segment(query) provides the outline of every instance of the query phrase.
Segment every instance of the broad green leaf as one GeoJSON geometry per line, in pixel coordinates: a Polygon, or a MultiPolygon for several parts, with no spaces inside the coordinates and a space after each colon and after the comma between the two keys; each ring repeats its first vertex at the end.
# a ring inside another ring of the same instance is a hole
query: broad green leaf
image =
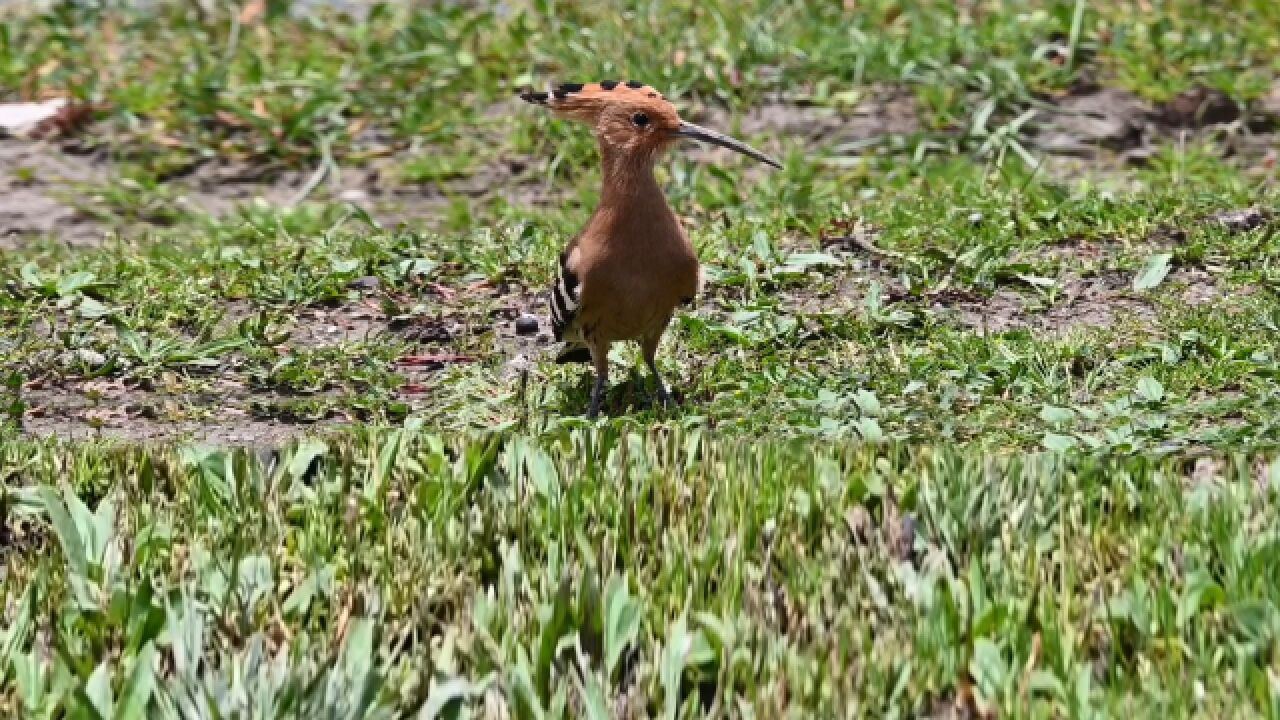
{"type": "Polygon", "coordinates": [[[866,441],[870,443],[878,443],[884,441],[885,437],[882,429],[877,420],[872,417],[862,417],[855,422],[855,426],[860,436],[866,441]]]}
{"type": "Polygon", "coordinates": [[[411,277],[429,275],[438,266],[435,262],[426,258],[418,258],[414,259],[407,259],[400,262],[399,267],[399,272],[401,276],[407,278],[411,277]]]}
{"type": "Polygon", "coordinates": [[[94,669],[84,688],[85,694],[100,717],[106,720],[114,717],[114,702],[111,684],[110,662],[105,660],[94,669]]]}
{"type": "Polygon", "coordinates": [[[756,230],[753,234],[752,242],[752,246],[756,259],[766,262],[770,260],[775,254],[775,250],[770,235],[765,229],[761,228],[756,230]]]}
{"type": "Polygon", "coordinates": [[[98,301],[90,297],[86,296],[81,299],[77,309],[78,314],[82,317],[88,319],[94,319],[103,317],[111,314],[112,310],[98,301]]]}
{"type": "Polygon", "coordinates": [[[1280,615],[1274,605],[1265,600],[1242,600],[1230,608],[1230,616],[1243,636],[1253,642],[1268,642],[1274,640],[1280,627],[1280,615]]]}
{"type": "Polygon", "coordinates": [[[45,510],[53,526],[71,571],[82,578],[88,578],[88,565],[84,540],[81,535],[57,492],[53,487],[45,485],[40,488],[45,510]]]}
{"type": "Polygon", "coordinates": [[[569,579],[566,574],[560,582],[552,603],[545,605],[538,610],[541,623],[534,678],[539,695],[546,697],[550,692],[550,674],[561,639],[569,630],[572,594],[569,579]]]}
{"type": "Polygon", "coordinates": [[[65,296],[78,291],[94,283],[96,278],[93,273],[85,271],[79,271],[60,278],[57,284],[56,291],[59,296],[65,296]]]}
{"type": "Polygon", "coordinates": [[[676,622],[671,626],[660,661],[659,676],[664,695],[663,716],[669,720],[676,720],[681,699],[680,688],[688,656],[693,647],[694,637],[687,631],[686,617],[682,614],[676,622]]]}
{"type": "Polygon", "coordinates": [[[181,594],[167,601],[167,634],[171,642],[174,670],[180,676],[193,676],[204,657],[205,618],[199,604],[184,590],[181,594]]]}
{"type": "Polygon", "coordinates": [[[544,703],[534,685],[529,668],[528,653],[522,645],[517,651],[518,655],[516,665],[509,670],[507,681],[512,704],[517,711],[516,717],[529,718],[533,720],[544,720],[547,715],[544,703]]]}
{"type": "Polygon", "coordinates": [[[1057,279],[1046,277],[1022,273],[1016,273],[1015,276],[1027,284],[1038,287],[1054,287],[1057,283],[1057,279]]]}
{"type": "Polygon", "coordinates": [[[786,258],[782,265],[772,269],[771,273],[776,276],[787,275],[802,275],[815,268],[822,267],[839,267],[843,265],[841,261],[833,256],[825,253],[794,253],[786,258]]]}
{"type": "Polygon", "coordinates": [[[28,262],[21,267],[20,274],[25,284],[31,288],[42,288],[46,285],[44,279],[37,265],[33,262],[28,262]]]}
{"type": "Polygon", "coordinates": [[[597,678],[592,674],[585,672],[581,673],[570,673],[581,699],[581,705],[585,710],[585,719],[590,720],[609,720],[612,716],[609,710],[609,705],[603,688],[597,678]]]}
{"type": "Polygon", "coordinates": [[[974,641],[973,654],[970,664],[970,672],[979,687],[988,698],[995,698],[1003,688],[1008,674],[1008,669],[1000,648],[987,638],[983,637],[974,641]]]}
{"type": "Polygon", "coordinates": [[[96,561],[100,561],[105,555],[107,547],[114,533],[116,515],[115,502],[112,494],[100,500],[96,509],[91,516],[92,534],[93,540],[91,544],[91,557],[96,561]]]}
{"type": "Polygon", "coordinates": [[[718,659],[718,654],[702,630],[696,630],[693,635],[694,639],[686,659],[686,665],[690,667],[706,668],[714,665],[718,659]]]}
{"type": "Polygon", "coordinates": [[[1040,411],[1040,417],[1044,422],[1055,425],[1059,425],[1071,422],[1075,417],[1074,411],[1068,408],[1050,405],[1045,404],[1040,411]]]}
{"type": "Polygon", "coordinates": [[[0,645],[0,685],[5,678],[11,663],[19,654],[19,649],[24,647],[32,628],[37,604],[37,590],[43,578],[43,572],[38,580],[29,582],[17,607],[17,612],[1,636],[3,641],[0,645]]]}
{"type": "Polygon", "coordinates": [[[695,613],[694,618],[701,627],[714,648],[719,652],[733,649],[736,644],[736,630],[733,623],[708,612],[695,613]]]}
{"type": "Polygon", "coordinates": [[[381,684],[376,664],[375,623],[371,618],[362,617],[353,621],[349,628],[342,651],[341,664],[347,684],[347,689],[351,696],[352,704],[349,709],[354,717],[364,717],[376,699],[377,692],[381,684]]]}
{"type": "MultiPolygon", "coordinates": [[[[36,655],[37,651],[33,650],[29,653],[23,654],[15,654],[9,658],[14,675],[14,685],[23,704],[28,707],[35,707],[41,703],[41,699],[45,694],[45,680],[42,661],[36,655]]],[[[0,675],[0,679],[4,679],[4,675],[0,675]]]]}
{"type": "Polygon", "coordinates": [[[419,720],[434,720],[438,718],[453,718],[458,717],[461,705],[472,697],[474,688],[473,683],[466,678],[454,677],[435,684],[432,688],[418,716],[419,720]]]}
{"type": "Polygon", "coordinates": [[[1225,600],[1226,596],[1220,585],[1214,581],[1209,573],[1203,570],[1197,570],[1190,574],[1186,581],[1184,589],[1178,603],[1176,623],[1179,628],[1185,628],[1189,622],[1204,608],[1218,606],[1225,600]]]}
{"type": "Polygon", "coordinates": [[[881,415],[881,405],[876,395],[871,391],[864,389],[860,389],[855,396],[855,401],[863,415],[875,417],[881,415]]]}
{"type": "Polygon", "coordinates": [[[382,442],[378,457],[377,472],[374,485],[380,489],[389,478],[398,454],[402,438],[402,430],[392,430],[382,442]]]}
{"type": "Polygon", "coordinates": [[[640,604],[630,596],[626,577],[614,575],[607,584],[605,595],[605,608],[606,616],[605,633],[606,677],[612,678],[616,667],[627,647],[634,642],[641,628],[642,612],[640,604]]]}
{"type": "Polygon", "coordinates": [[[1133,288],[1137,291],[1144,291],[1152,289],[1161,284],[1170,270],[1171,253],[1157,253],[1148,257],[1142,269],[1138,272],[1133,281],[1133,288]]]}
{"type": "Polygon", "coordinates": [[[156,652],[152,642],[147,642],[133,659],[132,671],[123,688],[119,710],[116,716],[122,720],[140,720],[147,717],[147,708],[156,684],[153,665],[156,652]]]}
{"type": "Polygon", "coordinates": [[[274,580],[271,560],[266,554],[255,554],[241,559],[238,568],[236,590],[246,609],[252,610],[260,601],[271,593],[274,585],[274,580]]]}
{"type": "Polygon", "coordinates": [[[1158,402],[1162,400],[1164,396],[1164,389],[1161,383],[1151,376],[1144,376],[1138,381],[1136,390],[1139,397],[1148,402],[1158,402]]]}
{"type": "Polygon", "coordinates": [[[544,497],[550,497],[559,491],[559,479],[557,467],[549,454],[542,448],[533,444],[525,446],[525,456],[524,460],[527,476],[537,492],[544,497]]]}
{"type": "Polygon", "coordinates": [[[1029,681],[1029,687],[1033,690],[1047,695],[1059,701],[1067,701],[1067,692],[1065,687],[1058,677],[1051,672],[1044,670],[1036,670],[1031,675],[1029,681]]]}
{"type": "Polygon", "coordinates": [[[1066,452],[1076,447],[1078,441],[1073,436],[1054,433],[1052,432],[1046,432],[1043,437],[1041,443],[1047,450],[1058,452],[1066,452]]]}
{"type": "Polygon", "coordinates": [[[329,449],[326,443],[317,439],[306,439],[298,444],[287,465],[287,471],[289,475],[296,479],[302,478],[315,459],[326,454],[329,449]]]}
{"type": "Polygon", "coordinates": [[[327,564],[312,572],[293,590],[283,604],[282,611],[287,617],[293,617],[307,612],[313,599],[318,592],[326,592],[336,574],[334,566],[327,564]]]}

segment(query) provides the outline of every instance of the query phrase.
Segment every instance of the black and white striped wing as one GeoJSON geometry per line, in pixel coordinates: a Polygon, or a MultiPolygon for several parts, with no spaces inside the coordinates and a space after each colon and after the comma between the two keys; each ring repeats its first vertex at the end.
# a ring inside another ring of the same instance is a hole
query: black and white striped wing
{"type": "Polygon", "coordinates": [[[554,334],[557,341],[563,340],[565,332],[569,327],[576,316],[579,304],[579,279],[569,263],[571,248],[561,253],[559,272],[551,290],[551,317],[554,334]]]}
{"type": "Polygon", "coordinates": [[[555,360],[557,364],[580,363],[591,363],[591,353],[583,342],[581,335],[574,326],[580,303],[580,279],[572,265],[573,243],[561,254],[559,271],[556,279],[551,288],[551,321],[556,340],[564,343],[555,360]]]}

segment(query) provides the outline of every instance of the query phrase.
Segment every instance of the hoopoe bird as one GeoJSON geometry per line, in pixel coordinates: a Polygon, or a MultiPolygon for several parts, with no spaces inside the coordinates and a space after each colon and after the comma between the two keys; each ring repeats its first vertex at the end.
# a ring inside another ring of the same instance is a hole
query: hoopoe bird
{"type": "Polygon", "coordinates": [[[702,285],[702,272],[695,251],[654,177],[654,166],[662,152],[684,138],[724,147],[780,169],[781,163],[734,138],[682,120],[673,105],[652,87],[636,81],[604,81],[590,84],[566,83],[545,92],[521,92],[522,100],[550,109],[554,115],[588,124],[595,131],[603,169],[603,183],[599,204],[581,231],[572,238],[560,255],[558,275],[550,291],[551,318],[555,339],[562,344],[557,363],[590,363],[596,372],[587,417],[597,418],[608,381],[608,353],[614,342],[637,341],[656,384],[656,396],[665,406],[674,403],[655,364],[657,348],[677,307],[692,302],[702,285]]]}

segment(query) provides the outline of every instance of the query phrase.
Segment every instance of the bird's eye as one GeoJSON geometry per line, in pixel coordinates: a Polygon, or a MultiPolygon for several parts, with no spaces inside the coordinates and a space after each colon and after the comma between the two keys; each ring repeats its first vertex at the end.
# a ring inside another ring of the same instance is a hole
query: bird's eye
{"type": "Polygon", "coordinates": [[[635,113],[631,119],[633,124],[639,128],[644,128],[649,124],[650,120],[648,116],[644,113],[635,113]]]}

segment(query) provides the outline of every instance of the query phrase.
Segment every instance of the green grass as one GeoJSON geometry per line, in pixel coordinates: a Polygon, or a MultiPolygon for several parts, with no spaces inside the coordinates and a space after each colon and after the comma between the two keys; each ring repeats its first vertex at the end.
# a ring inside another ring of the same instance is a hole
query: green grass
{"type": "Polygon", "coordinates": [[[10,537],[2,596],[11,621],[2,638],[10,690],[0,701],[10,716],[127,716],[127,707],[183,716],[388,717],[426,707],[527,717],[685,716],[919,716],[969,702],[1013,716],[1270,716],[1280,709],[1274,673],[1277,546],[1272,512],[1280,489],[1273,459],[1243,455],[1207,456],[1197,461],[990,456],[970,451],[718,439],[699,430],[560,432],[541,437],[438,435],[416,426],[292,444],[277,454],[17,443],[4,448],[5,463],[26,479],[3,498],[10,537]]]}
{"type": "MultiPolygon", "coordinates": [[[[47,188],[109,233],[103,243],[71,246],[60,233],[0,239],[0,716],[15,717],[944,717],[953,703],[1015,717],[1279,717],[1275,443],[1280,439],[1278,222],[1227,228],[1222,213],[1280,206],[1273,163],[1248,135],[1271,132],[1257,105],[1280,78],[1280,13],[1271,2],[747,2],[702,2],[437,4],[415,10],[387,4],[362,19],[293,14],[271,1],[264,17],[241,23],[239,8],[163,2],[152,13],[61,2],[44,12],[0,11],[0,102],[60,93],[101,104],[96,120],[65,145],[96,171],[47,188]],[[537,341],[512,337],[514,314],[537,311],[562,247],[595,205],[600,177],[590,133],[513,99],[521,85],[614,77],[652,82],[685,110],[786,160],[781,172],[674,151],[658,172],[708,271],[708,293],[675,321],[658,359],[682,405],[659,410],[635,350],[620,347],[602,422],[585,422],[589,376],[549,361],[537,341]],[[1203,85],[1250,110],[1241,122],[1207,131],[1169,131],[1141,164],[1103,154],[1076,172],[1043,160],[1033,135],[1060,97],[1091,82],[1132,91],[1153,107],[1203,85]],[[753,108],[817,118],[824,108],[846,111],[887,88],[903,91],[915,108],[911,128],[884,127],[862,144],[791,136],[753,118],[753,108]],[[296,206],[229,199],[234,181],[255,195],[302,200],[296,206]],[[254,447],[224,447],[232,430],[250,434],[254,447]],[[75,433],[105,437],[80,443],[32,436],[75,433]]],[[[51,179],[36,155],[13,178],[42,192],[51,179]]]]}
{"type": "MultiPolygon", "coordinates": [[[[804,165],[759,180],[757,193],[738,202],[727,198],[734,179],[678,158],[671,175],[700,175],[672,190],[680,207],[696,207],[692,234],[714,284],[702,307],[679,318],[661,359],[686,401],[675,417],[716,428],[921,441],[969,440],[1010,448],[1067,443],[1126,451],[1275,440],[1276,304],[1270,256],[1278,250],[1269,228],[1237,234],[1203,218],[1224,209],[1276,202],[1271,186],[1251,186],[1218,162],[1173,159],[1180,181],[1158,165],[1145,173],[1153,189],[1116,200],[1092,189],[1077,193],[1009,169],[999,173],[966,164],[933,165],[883,185],[853,213],[840,198],[846,187],[804,165]],[[864,253],[821,248],[817,236],[857,217],[879,228],[875,245],[891,255],[875,270],[864,253]],[[1113,288],[1114,322],[1103,328],[1069,320],[1081,307],[1072,295],[1092,281],[1113,288]],[[973,306],[999,320],[1000,306],[983,304],[994,295],[1024,304],[1016,319],[1033,324],[997,332],[958,321],[955,307],[973,306]],[[1202,307],[1184,302],[1191,284],[1221,296],[1202,307]],[[1067,319],[1054,335],[1035,330],[1056,313],[1067,319]],[[1105,248],[1097,258],[1073,252],[1074,243],[1105,248]],[[1133,289],[1154,262],[1151,289],[1133,289]]],[[[559,244],[581,218],[579,207],[529,211],[511,225],[447,235],[375,228],[353,210],[331,205],[294,211],[247,210],[239,216],[72,252],[50,245],[29,247],[10,277],[0,355],[24,382],[74,384],[105,376],[145,389],[164,378],[170,394],[201,398],[228,380],[257,393],[306,394],[330,410],[376,420],[397,420],[409,411],[425,410],[431,427],[447,431],[531,422],[536,429],[577,422],[586,393],[583,370],[538,363],[527,389],[506,368],[516,351],[502,342],[511,325],[494,311],[519,309],[549,282],[559,244]],[[442,318],[462,329],[421,350],[405,330],[314,346],[289,334],[309,325],[300,312],[358,311],[413,327],[442,318]],[[401,357],[437,349],[478,358],[428,376],[428,392],[405,395],[401,357]],[[465,289],[477,282],[510,289],[498,297],[465,289]],[[354,279],[380,278],[374,293],[348,288],[354,279]],[[50,362],[88,351],[97,364],[50,362]],[[463,295],[445,300],[429,284],[450,286],[463,295]]],[[[608,399],[610,413],[654,417],[646,378],[623,376],[608,399]]],[[[633,351],[623,348],[616,357],[640,373],[633,351]]]]}
{"type": "MultiPolygon", "coordinates": [[[[21,96],[54,90],[108,105],[126,144],[115,147],[126,159],[163,176],[213,156],[312,166],[327,155],[351,163],[418,141],[455,155],[455,163],[493,146],[459,143],[474,131],[512,132],[511,123],[486,111],[524,85],[570,78],[636,77],[660,87],[672,97],[745,107],[774,93],[821,104],[840,104],[870,83],[906,83],[921,97],[926,130],[947,137],[1012,120],[1036,98],[1062,90],[1083,75],[1099,77],[1159,100],[1203,83],[1246,101],[1265,92],[1276,71],[1278,11],[1267,0],[1241,0],[1212,7],[1186,0],[1162,0],[1145,13],[1133,3],[1047,2],[976,2],[958,10],[952,3],[888,1],[797,5],[773,0],[738,4],[679,2],[564,4],[546,1],[410,9],[384,4],[359,23],[326,14],[299,19],[282,10],[288,3],[267,3],[280,10],[246,27],[227,9],[210,15],[184,3],[162,3],[159,11],[139,15],[88,4],[63,3],[44,15],[18,14],[0,34],[0,88],[21,96]],[[1056,43],[1076,52],[1061,64],[1045,60],[1045,49],[1056,43]],[[386,141],[363,137],[367,127],[379,127],[386,141]],[[987,102],[997,109],[989,121],[978,121],[987,102]]],[[[545,120],[521,144],[547,145],[545,120]]]]}

